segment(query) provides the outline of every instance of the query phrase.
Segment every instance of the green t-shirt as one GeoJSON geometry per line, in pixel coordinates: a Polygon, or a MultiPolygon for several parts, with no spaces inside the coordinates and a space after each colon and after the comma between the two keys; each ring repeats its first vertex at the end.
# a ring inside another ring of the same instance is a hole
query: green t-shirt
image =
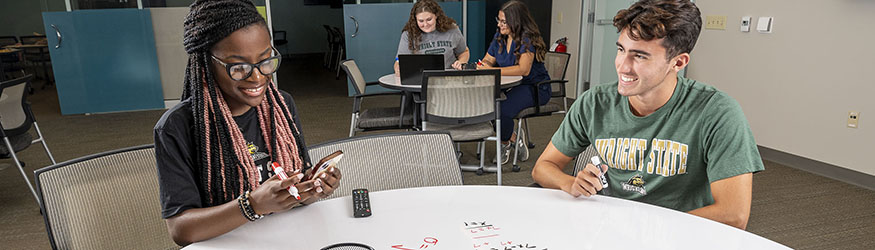
{"type": "Polygon", "coordinates": [[[598,85],[582,94],[573,104],[559,128],[552,138],[553,145],[566,156],[575,157],[591,144],[595,146],[604,164],[608,164],[609,194],[613,196],[652,204],[687,212],[714,203],[710,188],[711,182],[746,173],[760,171],[764,169],[754,138],[740,105],[731,97],[711,86],[678,76],[677,85],[669,101],[655,112],[645,117],[638,117],[631,112],[628,98],[620,95],[617,90],[617,83],[598,85]]]}

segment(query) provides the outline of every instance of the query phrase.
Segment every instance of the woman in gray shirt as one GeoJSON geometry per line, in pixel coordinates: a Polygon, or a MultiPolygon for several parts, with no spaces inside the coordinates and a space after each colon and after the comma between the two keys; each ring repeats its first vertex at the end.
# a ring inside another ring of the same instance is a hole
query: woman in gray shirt
{"type": "MultiPolygon", "coordinates": [[[[461,69],[463,64],[468,62],[469,56],[469,51],[467,47],[466,42],[454,20],[445,15],[440,6],[432,0],[421,0],[416,3],[411,10],[409,20],[403,28],[396,57],[401,54],[444,54],[445,68],[450,68],[461,69]]],[[[395,75],[399,75],[399,66],[397,59],[394,64],[395,75]]]]}

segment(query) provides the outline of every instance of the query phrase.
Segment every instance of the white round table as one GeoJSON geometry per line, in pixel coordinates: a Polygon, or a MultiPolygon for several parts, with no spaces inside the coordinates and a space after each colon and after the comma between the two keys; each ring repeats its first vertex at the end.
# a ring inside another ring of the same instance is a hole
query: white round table
{"type": "Polygon", "coordinates": [[[536,188],[497,186],[441,186],[392,190],[370,193],[372,216],[363,218],[353,218],[351,197],[340,197],[268,216],[258,221],[248,223],[228,233],[206,241],[189,245],[184,249],[319,249],[336,243],[355,242],[371,246],[375,249],[411,249],[486,250],[491,248],[504,249],[514,246],[523,249],[790,249],[782,245],[751,233],[713,221],[681,212],[638,202],[603,196],[583,197],[575,198],[559,190],[536,188]]]}
{"type": "MultiPolygon", "coordinates": [[[[402,85],[399,77],[394,74],[388,74],[379,78],[378,80],[381,86],[391,89],[406,91],[411,92],[421,92],[421,85],[402,85]]],[[[519,85],[522,79],[522,76],[501,76],[501,88],[503,89],[508,88],[519,85]]]]}

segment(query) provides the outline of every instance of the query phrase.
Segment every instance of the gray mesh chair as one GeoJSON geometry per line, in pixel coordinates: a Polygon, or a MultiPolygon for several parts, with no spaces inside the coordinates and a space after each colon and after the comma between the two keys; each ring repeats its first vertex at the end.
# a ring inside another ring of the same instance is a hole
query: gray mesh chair
{"type": "MultiPolygon", "coordinates": [[[[480,167],[473,167],[463,166],[462,170],[475,171],[481,175],[484,171],[497,172],[497,184],[501,185],[501,174],[500,159],[494,168],[484,168],[485,146],[485,140],[492,140],[497,142],[500,137],[500,115],[499,103],[502,99],[499,89],[500,83],[500,70],[452,70],[448,71],[436,70],[424,70],[423,75],[421,97],[425,99],[416,101],[421,104],[423,117],[422,126],[423,130],[446,131],[450,134],[454,142],[479,142],[480,167]],[[492,126],[492,121],[496,122],[496,126],[492,126]]],[[[496,143],[496,154],[500,156],[500,143],[496,143]]]]}
{"type": "Polygon", "coordinates": [[[12,158],[26,182],[35,199],[39,202],[37,195],[26,174],[23,169],[24,164],[18,157],[16,153],[28,148],[31,144],[38,143],[42,144],[52,164],[56,163],[42,135],[32,111],[31,112],[30,104],[26,99],[27,96],[26,91],[29,87],[29,82],[34,77],[30,74],[20,78],[7,81],[0,83],[0,135],[3,139],[4,144],[0,149],[0,158],[12,158]],[[30,131],[30,127],[33,127],[37,135],[35,140],[30,131]]]}
{"type": "Polygon", "coordinates": [[[342,179],[338,188],[329,198],[341,197],[351,195],[353,189],[365,188],[372,192],[376,191],[415,187],[453,185],[462,185],[462,181],[458,163],[455,157],[453,146],[449,135],[445,133],[431,132],[399,132],[392,133],[352,137],[316,145],[309,148],[309,155],[316,161],[338,150],[342,150],[345,154],[337,166],[342,171],[342,179]]]}
{"type": "Polygon", "coordinates": [[[390,129],[411,129],[414,124],[414,119],[412,113],[412,109],[404,111],[404,105],[406,102],[406,97],[399,92],[390,92],[365,94],[366,86],[379,84],[375,82],[365,82],[364,78],[354,60],[344,60],[341,65],[349,79],[353,83],[356,94],[354,97],[353,110],[351,120],[349,136],[353,137],[357,131],[366,131],[390,129]],[[362,104],[365,97],[382,96],[397,95],[402,97],[401,104],[397,107],[380,107],[363,109],[362,104]]]}
{"type": "MultiPolygon", "coordinates": [[[[568,63],[570,58],[570,54],[559,52],[547,52],[545,56],[545,61],[544,63],[551,80],[543,81],[530,86],[536,88],[546,84],[551,84],[551,99],[544,105],[536,106],[524,109],[513,118],[517,120],[517,135],[521,135],[522,129],[525,128],[525,137],[523,141],[517,143],[527,143],[527,148],[533,148],[536,146],[531,141],[527,122],[528,118],[543,116],[549,116],[555,114],[562,114],[566,113],[568,108],[565,84],[569,81],[565,80],[568,63]]],[[[512,169],[515,173],[520,170],[518,163],[518,153],[519,147],[514,147],[515,150],[512,169]]],[[[540,98],[536,91],[533,91],[533,98],[536,103],[540,103],[540,98]]]]}
{"type": "Polygon", "coordinates": [[[40,208],[45,220],[47,232],[53,249],[178,249],[177,245],[171,240],[161,213],[155,155],[153,145],[142,145],[83,157],[47,167],[35,171],[37,185],[41,199],[40,208]]]}
{"type": "Polygon", "coordinates": [[[599,154],[594,145],[589,145],[587,149],[582,152],[577,156],[575,160],[575,164],[571,174],[572,176],[576,176],[578,172],[582,171],[585,167],[587,163],[590,163],[590,159],[594,156],[600,155],[599,154]]]}

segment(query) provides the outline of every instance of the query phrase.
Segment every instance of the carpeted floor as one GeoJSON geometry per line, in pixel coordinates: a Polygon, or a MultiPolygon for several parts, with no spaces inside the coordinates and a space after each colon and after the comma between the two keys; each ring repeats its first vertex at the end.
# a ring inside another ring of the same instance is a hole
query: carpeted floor
{"type": "MultiPolygon", "coordinates": [[[[875,244],[875,192],[771,162],[765,160],[766,170],[754,176],[753,202],[748,231],[796,249],[871,249],[875,244]]],[[[152,143],[152,128],[164,110],[84,115],[60,115],[58,98],[52,86],[40,91],[43,81],[38,81],[33,84],[38,89],[29,97],[41,129],[56,160],[60,162],[95,153],[131,146],[152,143]]],[[[345,76],[341,73],[341,80],[335,80],[335,73],[321,67],[321,55],[296,57],[284,60],[278,76],[280,87],[293,95],[300,111],[306,142],[310,145],[347,137],[352,100],[347,95],[345,76]]],[[[50,249],[43,221],[38,207],[11,159],[1,159],[0,165],[0,249],[50,249]]],[[[538,145],[531,151],[532,159],[521,164],[521,172],[511,172],[509,164],[504,166],[503,185],[525,186],[533,183],[530,175],[532,166],[561,120],[561,116],[535,118],[530,121],[532,140],[538,145]]],[[[20,153],[19,158],[28,165],[24,169],[33,180],[33,170],[51,164],[39,145],[34,145],[20,153]]],[[[496,175],[488,173],[481,176],[466,171],[462,176],[465,184],[496,184],[496,175]]],[[[399,99],[379,97],[365,100],[365,106],[397,105],[399,99]]],[[[464,163],[475,163],[475,144],[462,145],[464,163]]],[[[487,150],[487,157],[495,154],[487,150]]]]}

